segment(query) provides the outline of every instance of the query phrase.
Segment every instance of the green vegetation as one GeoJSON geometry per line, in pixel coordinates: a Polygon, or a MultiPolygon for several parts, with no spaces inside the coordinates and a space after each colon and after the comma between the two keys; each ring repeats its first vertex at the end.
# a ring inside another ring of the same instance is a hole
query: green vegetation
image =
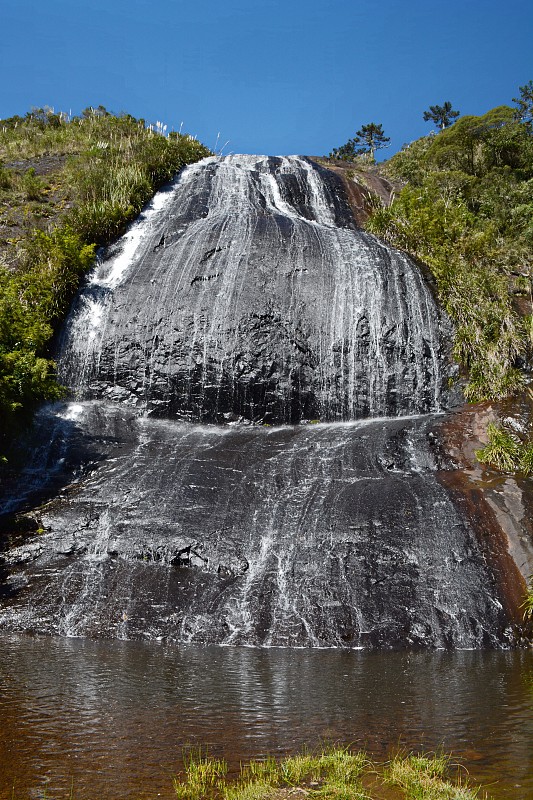
{"type": "Polygon", "coordinates": [[[36,229],[28,240],[21,268],[13,272],[5,267],[0,267],[0,411],[6,420],[18,409],[31,408],[36,401],[57,399],[62,392],[55,379],[53,362],[47,357],[47,351],[55,326],[62,318],[77,287],[80,276],[93,262],[94,245],[86,244],[78,234],[65,224],[48,233],[36,229]]]}
{"type": "Polygon", "coordinates": [[[82,275],[92,265],[96,246],[107,244],[122,233],[157,189],[175,175],[183,166],[209,155],[209,151],[191,136],[172,133],[167,137],[161,124],[147,127],[144,122],[126,114],[112,115],[101,106],[96,109],[88,108],[78,117],[71,119],[50,109],[35,109],[24,116],[0,121],[0,417],[7,428],[13,417],[43,401],[58,398],[62,392],[55,379],[55,366],[50,357],[50,343],[55,330],[64,318],[82,275]]]}
{"type": "MultiPolygon", "coordinates": [[[[525,590],[523,602],[519,605],[522,611],[523,621],[523,631],[526,637],[531,641],[531,636],[533,632],[533,575],[531,575],[525,590]]],[[[533,690],[533,680],[532,678],[531,687],[533,690]]]]}
{"type": "Polygon", "coordinates": [[[480,117],[465,116],[439,133],[427,136],[405,147],[382,167],[383,171],[402,187],[390,207],[379,208],[369,220],[368,229],[427,264],[434,277],[440,301],[457,327],[453,352],[469,379],[464,393],[470,402],[501,398],[522,388],[523,376],[519,368],[531,351],[532,333],[533,157],[533,130],[526,113],[501,106],[480,117]]]}
{"type": "Polygon", "coordinates": [[[432,757],[417,755],[410,755],[406,757],[399,756],[393,759],[384,776],[387,783],[401,788],[405,793],[405,797],[410,800],[469,800],[477,796],[477,792],[460,783],[453,785],[446,778],[446,774],[450,767],[450,760],[445,756],[438,756],[432,757]]]}
{"type": "Polygon", "coordinates": [[[517,434],[493,423],[489,423],[487,430],[488,436],[488,442],[486,446],[476,452],[476,457],[479,462],[489,465],[500,471],[509,472],[518,471],[529,477],[533,472],[533,442],[526,439],[522,440],[517,434]]]}
{"type": "Polygon", "coordinates": [[[359,156],[367,156],[373,164],[375,160],[375,151],[389,146],[390,138],[385,136],[383,129],[381,124],[377,124],[372,122],[367,125],[363,125],[361,129],[356,132],[356,136],[345,144],[338,148],[334,148],[329,157],[341,160],[353,161],[359,156]]]}
{"type": "Polygon", "coordinates": [[[526,85],[519,87],[520,97],[518,98],[513,98],[513,102],[517,105],[517,109],[515,112],[515,119],[529,124],[530,126],[533,122],[533,81],[530,80],[526,85]]]}
{"type": "Polygon", "coordinates": [[[533,575],[529,581],[525,599],[521,606],[523,610],[523,618],[525,622],[528,621],[533,620],[533,575]]]}
{"type": "Polygon", "coordinates": [[[388,764],[380,766],[371,762],[365,753],[337,747],[324,750],[317,754],[305,753],[278,761],[271,758],[261,762],[253,761],[241,768],[240,776],[232,781],[227,776],[227,764],[223,761],[196,754],[186,758],[184,772],[173,781],[176,797],[185,800],[278,800],[293,796],[342,800],[370,800],[374,797],[381,797],[386,786],[387,797],[408,800],[473,800],[479,796],[479,790],[473,789],[458,778],[459,774],[448,757],[420,755],[396,756],[388,764]],[[455,772],[455,779],[449,778],[455,772]]]}
{"type": "Polygon", "coordinates": [[[174,778],[174,788],[176,797],[185,800],[201,800],[205,797],[216,796],[220,788],[222,788],[227,771],[227,765],[225,761],[204,756],[200,753],[190,752],[184,757],[184,772],[183,781],[174,778]]]}

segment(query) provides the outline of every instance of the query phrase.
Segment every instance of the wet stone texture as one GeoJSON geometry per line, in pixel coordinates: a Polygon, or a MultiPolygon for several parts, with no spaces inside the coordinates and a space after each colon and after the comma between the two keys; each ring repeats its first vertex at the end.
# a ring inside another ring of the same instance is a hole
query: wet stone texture
{"type": "Polygon", "coordinates": [[[92,402],[60,408],[66,451],[92,447],[94,470],[76,486],[41,510],[41,532],[11,549],[7,557],[12,596],[0,616],[4,628],[76,635],[264,645],[376,647],[414,646],[463,647],[500,645],[508,642],[507,617],[498,598],[496,582],[471,529],[461,519],[438,481],[427,448],[427,428],[433,417],[271,428],[201,426],[135,417],[132,412],[92,402]]]}
{"type": "Polygon", "coordinates": [[[449,414],[438,419],[433,431],[439,446],[438,461],[447,468],[438,472],[437,477],[453,498],[462,516],[469,521],[497,578],[500,596],[510,618],[514,618],[522,636],[531,638],[533,634],[532,623],[524,624],[522,604],[533,572],[533,528],[532,517],[533,495],[531,478],[519,472],[504,473],[478,461],[475,453],[488,444],[488,424],[502,425],[525,438],[529,429],[533,408],[533,395],[529,389],[521,394],[500,402],[459,407],[449,414]]]}
{"type": "Polygon", "coordinates": [[[408,259],[357,228],[340,177],[303,159],[234,156],[208,159],[184,171],[158,213],[139,223],[135,248],[121,242],[96,271],[73,312],[64,336],[60,358],[60,378],[82,398],[101,398],[130,404],[156,415],[218,423],[233,416],[270,423],[295,423],[302,419],[345,420],[367,416],[404,414],[438,410],[442,404],[446,373],[443,342],[450,326],[441,316],[416,267],[408,259]],[[124,251],[131,254],[124,270],[124,251]]]}
{"type": "Polygon", "coordinates": [[[75,636],[164,639],[169,641],[259,645],[362,647],[503,647],[513,642],[513,619],[495,560],[465,514],[459,512],[437,470],[429,445],[436,413],[446,404],[448,322],[441,316],[414,263],[357,229],[339,177],[303,159],[233,156],[206,160],[185,170],[175,184],[159,193],[134,226],[97,267],[76,302],[62,338],[59,358],[62,381],[71,387],[74,402],[41,411],[28,447],[26,470],[4,504],[4,512],[33,508],[22,527],[7,523],[1,574],[0,628],[75,636]]]}

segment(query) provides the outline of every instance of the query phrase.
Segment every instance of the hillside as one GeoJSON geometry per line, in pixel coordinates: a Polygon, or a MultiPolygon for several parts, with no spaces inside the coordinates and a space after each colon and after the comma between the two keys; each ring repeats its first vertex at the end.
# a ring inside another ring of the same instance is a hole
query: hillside
{"type": "Polygon", "coordinates": [[[506,397],[524,386],[524,373],[529,371],[532,340],[533,152],[533,129],[529,120],[520,120],[513,109],[502,105],[479,117],[464,116],[449,128],[411,143],[381,167],[385,175],[396,183],[399,190],[392,204],[377,209],[367,224],[368,229],[417,258],[429,267],[436,281],[440,301],[456,325],[454,355],[468,378],[464,394],[470,402],[506,397]]]}
{"type": "Polygon", "coordinates": [[[55,366],[50,357],[50,344],[56,328],[63,320],[84,271],[93,264],[96,246],[108,244],[121,234],[158,187],[169,180],[185,165],[210,154],[194,137],[173,133],[166,136],[160,124],[149,126],[129,115],[114,116],[100,107],[86,109],[81,116],[70,119],[49,109],[34,109],[23,117],[14,117],[0,122],[0,415],[6,430],[12,421],[41,402],[59,397],[62,392],[55,379],[55,366]]]}

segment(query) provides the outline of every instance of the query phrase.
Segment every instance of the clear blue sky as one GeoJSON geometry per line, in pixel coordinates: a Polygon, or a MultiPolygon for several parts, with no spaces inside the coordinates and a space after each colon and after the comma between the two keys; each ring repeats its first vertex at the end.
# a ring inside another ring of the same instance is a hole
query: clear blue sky
{"type": "Polygon", "coordinates": [[[432,128],[421,119],[424,108],[449,100],[464,114],[480,114],[517,96],[519,86],[533,78],[533,0],[381,0],[150,0],[0,0],[2,33],[0,48],[0,118],[24,113],[33,106],[50,105],[57,111],[79,113],[85,106],[102,104],[115,113],[125,111],[150,121],[162,120],[170,128],[191,132],[212,149],[220,132],[219,146],[229,140],[224,152],[322,155],[349,139],[362,124],[379,121],[393,141],[388,155],[432,128]]]}

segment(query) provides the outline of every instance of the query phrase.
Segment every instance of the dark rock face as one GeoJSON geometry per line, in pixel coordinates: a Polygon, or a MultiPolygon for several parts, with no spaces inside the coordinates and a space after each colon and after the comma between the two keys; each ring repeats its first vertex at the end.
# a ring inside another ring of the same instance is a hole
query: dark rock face
{"type": "MultiPolygon", "coordinates": [[[[340,420],[431,411],[441,407],[443,382],[441,328],[446,326],[417,270],[409,260],[356,228],[339,178],[304,159],[234,156],[210,159],[188,168],[166,198],[161,212],[137,226],[141,238],[128,261],[119,249],[99,268],[79,300],[64,339],[60,361],[61,379],[75,388],[79,398],[105,398],[130,404],[159,415],[214,422],[233,416],[271,423],[297,422],[303,419],[340,420]]],[[[121,245],[127,254],[131,248],[127,241],[121,245]]]]}
{"type": "Polygon", "coordinates": [[[131,411],[88,402],[58,410],[55,415],[72,421],[62,432],[64,453],[91,448],[95,470],[78,486],[40,512],[41,533],[11,549],[6,559],[12,596],[0,615],[2,627],[79,636],[164,638],[169,641],[291,646],[397,647],[414,646],[453,647],[497,646],[507,642],[507,620],[497,596],[496,582],[468,525],[460,519],[443,488],[438,484],[425,438],[433,417],[270,428],[250,426],[202,426],[136,417],[131,411]]]}
{"type": "Polygon", "coordinates": [[[79,401],[42,412],[35,426],[33,456],[10,511],[40,489],[57,495],[39,510],[25,535],[13,529],[0,568],[0,628],[80,636],[165,638],[170,641],[263,645],[365,647],[475,647],[508,645],[512,620],[500,598],[500,582],[470,524],[459,516],[437,475],[428,444],[429,430],[443,402],[446,373],[442,333],[447,327],[413,263],[356,228],[339,179],[301,158],[230,157],[210,159],[188,168],[174,186],[160,193],[133,228],[99,266],[80,295],[64,334],[60,357],[61,375],[79,401]],[[286,424],[321,418],[323,424],[286,424]],[[285,423],[273,428],[249,422],[285,423]]]}

